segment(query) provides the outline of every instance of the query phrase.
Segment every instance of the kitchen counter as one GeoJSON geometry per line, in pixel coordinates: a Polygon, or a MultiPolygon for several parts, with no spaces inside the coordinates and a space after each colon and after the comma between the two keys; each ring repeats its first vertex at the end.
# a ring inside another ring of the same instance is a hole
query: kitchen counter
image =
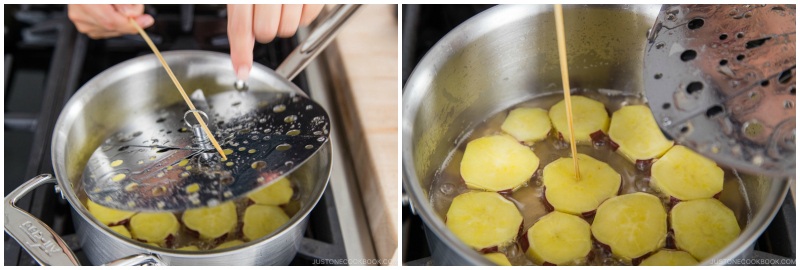
{"type": "Polygon", "coordinates": [[[383,259],[380,264],[388,264],[398,249],[398,206],[399,202],[398,137],[398,108],[400,93],[398,89],[398,26],[396,5],[364,5],[360,9],[341,30],[329,49],[336,49],[335,53],[327,54],[329,69],[336,74],[332,77],[338,109],[342,122],[339,127],[347,137],[346,145],[353,159],[355,172],[377,259],[383,259]]]}

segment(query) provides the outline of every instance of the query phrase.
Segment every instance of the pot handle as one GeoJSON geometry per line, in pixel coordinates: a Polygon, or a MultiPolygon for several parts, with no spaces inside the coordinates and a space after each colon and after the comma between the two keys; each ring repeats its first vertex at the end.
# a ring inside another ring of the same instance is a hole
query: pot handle
{"type": "Polygon", "coordinates": [[[155,255],[149,254],[138,254],[132,255],[127,257],[115,260],[104,265],[106,266],[162,266],[167,265],[162,262],[160,258],[155,255]]]}
{"type": "Polygon", "coordinates": [[[33,178],[17,188],[4,198],[4,230],[13,238],[41,265],[80,265],[77,258],[60,236],[56,233],[47,225],[29,213],[15,206],[15,204],[18,200],[31,191],[44,184],[51,183],[55,183],[56,179],[51,175],[47,174],[43,174],[33,178]]]}
{"type": "Polygon", "coordinates": [[[345,4],[343,5],[337,5],[334,9],[327,13],[325,17],[319,21],[323,22],[313,29],[306,40],[299,44],[279,66],[275,71],[280,75],[291,81],[331,42],[342,26],[355,12],[361,5],[355,4],[345,4]]]}

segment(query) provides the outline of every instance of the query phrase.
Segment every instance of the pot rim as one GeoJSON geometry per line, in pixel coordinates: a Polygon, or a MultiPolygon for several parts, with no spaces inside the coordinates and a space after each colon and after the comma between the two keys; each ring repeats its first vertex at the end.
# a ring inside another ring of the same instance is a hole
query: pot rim
{"type": "MultiPolygon", "coordinates": [[[[415,119],[420,108],[420,102],[430,90],[429,86],[438,72],[438,67],[462,49],[487,33],[512,22],[552,11],[551,5],[499,5],[484,11],[465,21],[449,32],[432,47],[416,66],[409,76],[404,88],[403,99],[402,137],[403,186],[410,194],[411,203],[417,214],[421,216],[425,224],[442,242],[462,255],[467,259],[466,263],[473,265],[495,265],[458,239],[446,226],[442,219],[435,213],[417,176],[414,162],[412,137],[415,119]],[[465,44],[456,46],[453,44],[465,44]]],[[[747,225],[737,238],[714,256],[703,261],[700,265],[718,265],[725,264],[748,249],[767,227],[777,212],[789,188],[789,181],[782,179],[771,179],[767,181],[778,181],[767,194],[779,194],[772,203],[765,203],[755,217],[748,213],[747,225]]],[[[601,5],[605,6],[616,6],[628,7],[632,5],[601,5]]]]}
{"type": "MultiPolygon", "coordinates": [[[[300,224],[315,207],[323,195],[330,178],[332,149],[329,139],[315,155],[325,154],[328,162],[322,183],[318,183],[314,186],[308,204],[304,205],[287,223],[283,225],[275,232],[256,241],[250,241],[238,246],[219,250],[197,251],[185,251],[155,247],[130,238],[122,237],[115,233],[107,226],[103,225],[90,214],[86,208],[77,197],[70,180],[66,176],[65,164],[56,161],[66,158],[63,147],[53,147],[67,143],[67,126],[71,124],[66,119],[73,119],[69,116],[81,113],[82,105],[90,98],[105,90],[99,86],[108,81],[114,81],[129,74],[144,71],[160,65],[154,54],[147,54],[126,60],[107,69],[95,76],[77,90],[64,107],[56,123],[51,144],[51,152],[54,174],[63,195],[75,211],[92,226],[107,235],[119,240],[128,247],[141,250],[148,253],[155,253],[172,257],[202,257],[207,255],[218,256],[238,252],[242,250],[268,244],[279,236],[286,234],[300,224]]],[[[287,85],[291,92],[307,97],[308,96],[293,83],[282,77],[271,69],[255,61],[251,70],[251,76],[265,78],[269,81],[287,85]]],[[[218,52],[195,50],[164,51],[162,55],[165,59],[176,58],[214,58],[229,61],[230,55],[218,52]]],[[[225,67],[230,70],[230,74],[234,74],[232,67],[225,67]]]]}

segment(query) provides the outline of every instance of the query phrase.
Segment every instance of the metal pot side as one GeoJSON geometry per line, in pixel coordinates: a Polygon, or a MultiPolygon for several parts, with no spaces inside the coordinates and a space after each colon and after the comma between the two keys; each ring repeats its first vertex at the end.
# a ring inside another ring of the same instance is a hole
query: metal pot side
{"type": "MultiPolygon", "coordinates": [[[[53,134],[52,153],[55,174],[63,196],[72,204],[76,230],[80,239],[80,243],[93,264],[102,264],[137,254],[155,254],[166,264],[183,265],[287,265],[297,252],[299,243],[306,226],[308,215],[321,197],[327,184],[331,167],[331,147],[328,143],[313,157],[293,173],[293,178],[298,184],[302,208],[290,221],[270,236],[229,249],[218,251],[190,252],[156,248],[131,239],[120,237],[91,216],[77,196],[75,189],[78,185],[85,165],[93,151],[114,131],[139,114],[182,101],[178,92],[154,55],[145,55],[121,63],[101,73],[82,86],[66,105],[59,118],[53,134]]],[[[233,83],[236,79],[227,54],[203,51],[170,51],[162,54],[186,89],[203,89],[207,96],[234,89],[233,83]]],[[[305,94],[293,84],[265,66],[254,63],[249,83],[249,91],[278,91],[305,94]]]]}
{"type": "MultiPolygon", "coordinates": [[[[522,101],[538,96],[561,91],[560,76],[552,10],[550,5],[510,6],[494,7],[466,21],[442,38],[425,56],[415,68],[404,88],[403,103],[402,142],[404,187],[410,194],[412,206],[425,222],[434,263],[448,265],[490,265],[490,262],[460,242],[445,226],[443,221],[430,204],[428,191],[434,174],[451,149],[467,136],[463,133],[489,116],[522,101]]],[[[660,9],[659,5],[566,5],[564,13],[571,87],[591,89],[614,89],[636,94],[643,94],[642,68],[647,31],[652,25],[660,9]]],[[[742,181],[740,188],[747,198],[748,222],[738,239],[702,264],[725,264],[728,260],[746,254],[774,216],[788,189],[788,182],[752,175],[741,175],[742,181]]]]}

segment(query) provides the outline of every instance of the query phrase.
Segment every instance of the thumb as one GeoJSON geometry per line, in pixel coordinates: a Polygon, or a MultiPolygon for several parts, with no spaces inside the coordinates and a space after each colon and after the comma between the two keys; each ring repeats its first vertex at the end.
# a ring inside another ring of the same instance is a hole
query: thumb
{"type": "Polygon", "coordinates": [[[147,14],[142,14],[144,15],[139,15],[138,17],[134,17],[135,20],[139,26],[143,28],[147,28],[153,25],[154,23],[154,19],[151,15],[147,14]]]}
{"type": "Polygon", "coordinates": [[[253,58],[253,52],[255,40],[253,32],[253,5],[234,5],[232,4],[228,6],[228,37],[230,45],[231,58],[233,66],[237,79],[242,80],[247,80],[252,66],[253,58]]]}

